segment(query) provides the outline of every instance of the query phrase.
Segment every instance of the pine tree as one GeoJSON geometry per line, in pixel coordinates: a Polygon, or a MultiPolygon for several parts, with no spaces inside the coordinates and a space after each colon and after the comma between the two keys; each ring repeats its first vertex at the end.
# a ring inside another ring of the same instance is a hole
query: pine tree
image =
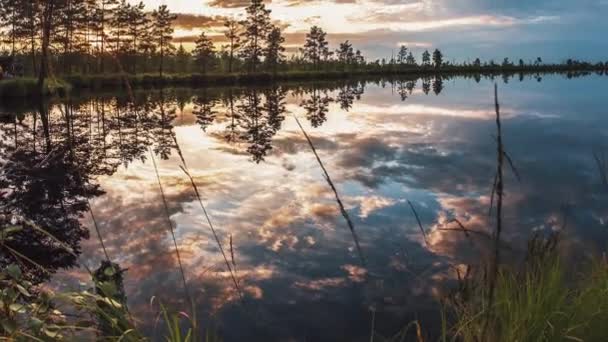
{"type": "Polygon", "coordinates": [[[356,50],[356,52],[354,56],[354,63],[358,65],[364,65],[365,63],[365,59],[362,54],[360,50],[356,50]]]}
{"type": "Polygon", "coordinates": [[[139,4],[131,6],[128,16],[127,32],[131,40],[129,49],[132,55],[132,72],[137,74],[137,60],[141,45],[141,41],[145,36],[148,29],[149,20],[145,12],[145,6],[143,2],[140,2],[139,4]]]}
{"type": "Polygon", "coordinates": [[[215,48],[212,41],[208,38],[203,31],[196,41],[196,46],[193,52],[194,57],[197,63],[202,69],[202,73],[206,74],[207,70],[211,63],[215,55],[215,48]]]}
{"type": "Polygon", "coordinates": [[[11,52],[11,56],[14,57],[17,51],[18,37],[18,33],[17,32],[20,19],[19,13],[19,9],[21,4],[21,0],[2,0],[0,3],[0,27],[6,27],[8,31],[5,33],[8,37],[7,42],[10,46],[11,52]]]}
{"type": "Polygon", "coordinates": [[[306,37],[306,41],[303,48],[301,50],[303,54],[304,58],[313,63],[315,69],[318,69],[318,65],[320,64],[321,60],[328,60],[329,54],[328,43],[326,39],[326,33],[322,29],[317,26],[313,26],[309,32],[306,37]]]}
{"type": "Polygon", "coordinates": [[[40,24],[41,10],[40,3],[36,1],[27,1],[22,3],[18,10],[18,16],[21,18],[16,29],[16,36],[21,40],[24,45],[28,46],[31,57],[33,75],[37,75],[37,64],[36,53],[40,35],[40,24]]]}
{"type": "Polygon", "coordinates": [[[125,51],[124,44],[128,34],[128,28],[130,13],[132,9],[130,4],[125,1],[127,0],[121,0],[116,9],[110,23],[111,25],[111,36],[108,41],[113,45],[113,49],[117,57],[125,51]]]}
{"type": "Polygon", "coordinates": [[[118,4],[118,0],[101,0],[100,5],[96,14],[97,24],[97,31],[98,35],[97,42],[100,46],[99,65],[100,71],[102,74],[105,70],[105,63],[104,63],[107,34],[106,35],[107,30],[111,24],[112,18],[116,9],[116,5],[118,4]]]}
{"type": "Polygon", "coordinates": [[[355,56],[352,45],[348,40],[343,43],[341,43],[339,47],[336,51],[336,54],[339,62],[343,65],[348,65],[353,63],[354,61],[355,56]]]}
{"type": "Polygon", "coordinates": [[[429,66],[431,63],[431,56],[428,50],[425,50],[423,54],[422,55],[422,62],[423,66],[429,66]]]}
{"type": "Polygon", "coordinates": [[[228,40],[228,47],[229,67],[229,73],[233,73],[234,62],[235,52],[236,54],[241,46],[240,38],[242,25],[237,21],[233,19],[228,19],[224,24],[226,29],[224,34],[228,40]]]}
{"type": "Polygon", "coordinates": [[[244,28],[243,37],[244,45],[241,51],[241,55],[247,63],[251,72],[255,72],[263,54],[265,41],[271,28],[270,19],[270,10],[266,9],[265,5],[262,0],[251,0],[251,4],[246,8],[247,20],[243,22],[244,28]]]}
{"type": "Polygon", "coordinates": [[[397,58],[398,63],[402,64],[406,63],[406,62],[408,51],[407,47],[403,45],[402,44],[398,53],[397,58]]]}
{"type": "Polygon", "coordinates": [[[416,61],[415,57],[414,57],[412,52],[410,51],[407,56],[406,59],[406,64],[411,66],[415,66],[416,65],[416,61]]]}
{"type": "Polygon", "coordinates": [[[436,49],[435,50],[433,53],[433,63],[435,68],[438,68],[442,66],[443,64],[443,55],[440,50],[436,49]]]}
{"type": "Polygon", "coordinates": [[[178,72],[184,73],[188,71],[192,55],[187,51],[185,49],[181,43],[177,49],[176,56],[177,68],[178,72]]]}
{"type": "Polygon", "coordinates": [[[153,11],[152,16],[153,20],[152,27],[152,37],[158,50],[159,56],[159,74],[162,78],[164,69],[164,60],[166,55],[171,55],[175,48],[171,42],[173,37],[174,30],[171,23],[178,17],[175,15],[170,13],[166,5],[161,5],[158,9],[153,11]]]}
{"type": "Polygon", "coordinates": [[[284,55],[285,49],[283,46],[285,39],[281,34],[281,30],[277,27],[274,27],[270,32],[267,39],[268,43],[266,48],[264,51],[265,61],[269,68],[276,74],[277,70],[277,66],[284,61],[285,57],[284,55]]]}

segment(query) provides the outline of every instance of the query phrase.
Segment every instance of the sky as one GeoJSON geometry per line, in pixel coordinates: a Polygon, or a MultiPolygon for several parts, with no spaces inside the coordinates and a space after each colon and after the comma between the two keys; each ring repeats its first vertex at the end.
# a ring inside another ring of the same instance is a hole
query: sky
{"type": "MultiPolygon", "coordinates": [[[[608,42],[604,37],[608,24],[604,17],[608,12],[608,0],[386,0],[268,0],[267,4],[272,11],[272,19],[284,29],[288,50],[293,53],[302,43],[306,33],[312,25],[318,25],[327,32],[330,43],[335,48],[339,41],[349,40],[371,60],[390,56],[402,43],[413,50],[417,57],[426,49],[441,48],[449,61],[467,61],[479,57],[485,60],[494,59],[501,62],[503,58],[531,60],[539,56],[546,61],[562,61],[569,57],[597,61],[608,60],[608,42]]],[[[190,44],[202,29],[207,31],[220,46],[223,39],[221,22],[224,17],[242,16],[248,0],[143,0],[149,9],[165,3],[174,12],[181,14],[177,22],[176,36],[179,42],[190,44]]]]}

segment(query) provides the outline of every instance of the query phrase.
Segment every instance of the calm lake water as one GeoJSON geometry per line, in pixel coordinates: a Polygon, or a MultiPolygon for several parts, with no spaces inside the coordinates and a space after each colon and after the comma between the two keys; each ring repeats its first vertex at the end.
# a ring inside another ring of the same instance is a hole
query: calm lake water
{"type": "MultiPolygon", "coordinates": [[[[188,89],[139,91],[132,104],[125,94],[82,96],[61,103],[4,105],[0,127],[0,163],[4,163],[3,208],[39,223],[82,253],[78,261],[42,236],[24,234],[16,243],[24,253],[57,273],[50,277],[32,268],[31,275],[56,287],[73,289],[90,287],[89,277],[77,263],[96,268],[104,257],[85,199],[87,195],[109,257],[126,269],[125,285],[129,306],[145,331],[159,340],[163,324],[153,324],[159,301],[176,310],[188,310],[174,247],[153,161],[157,166],[187,281],[201,321],[217,331],[227,341],[367,341],[371,330],[372,310],[376,311],[376,331],[389,336],[416,318],[432,331],[441,318],[437,300],[454,285],[458,268],[483,261],[489,240],[481,234],[468,239],[458,232],[439,229],[456,227],[450,220],[457,219],[469,229],[490,232],[495,220],[488,216],[496,159],[493,84],[498,82],[505,146],[521,178],[507,170],[504,216],[505,260],[517,264],[524,256],[527,239],[535,234],[563,228],[563,252],[571,261],[580,261],[588,253],[601,253],[608,245],[608,192],[597,163],[608,158],[608,77],[595,75],[570,79],[562,75],[544,75],[540,78],[476,80],[463,78],[394,82],[287,85],[255,89],[188,89]],[[244,297],[241,301],[180,160],[178,145],[228,257],[236,262],[236,277],[244,297]],[[361,256],[329,185],[294,116],[300,120],[328,172],[353,223],[361,248],[361,256]],[[426,243],[407,200],[415,207],[427,235],[426,243]]],[[[0,261],[7,262],[8,255],[1,254],[0,261]]]]}

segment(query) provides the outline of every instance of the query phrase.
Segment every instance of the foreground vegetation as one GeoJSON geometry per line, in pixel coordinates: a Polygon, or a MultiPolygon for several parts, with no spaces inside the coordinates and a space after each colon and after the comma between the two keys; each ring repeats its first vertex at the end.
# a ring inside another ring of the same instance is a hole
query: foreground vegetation
{"type": "Polygon", "coordinates": [[[504,268],[499,272],[496,284],[494,304],[490,306],[487,300],[487,289],[482,279],[470,280],[462,280],[460,291],[449,301],[446,310],[452,317],[451,328],[443,334],[451,340],[465,341],[602,341],[606,339],[605,322],[608,322],[608,259],[600,258],[590,261],[588,265],[568,265],[566,261],[559,258],[554,251],[546,255],[538,255],[528,260],[521,270],[504,268]],[[575,266],[579,271],[570,273],[575,266]]]}
{"type": "MultiPolygon", "coordinates": [[[[428,332],[415,321],[393,338],[383,338],[373,332],[373,341],[402,341],[416,339],[420,342],[428,341],[425,333],[440,334],[440,341],[565,341],[601,341],[605,339],[605,324],[608,320],[608,260],[604,257],[590,261],[588,266],[572,276],[566,263],[552,251],[549,255],[535,255],[522,269],[504,268],[500,270],[496,286],[496,299],[491,309],[485,299],[487,288],[482,277],[461,279],[459,290],[446,301],[443,330],[439,332],[428,332]]],[[[13,264],[0,272],[0,340],[15,341],[46,341],[71,340],[76,336],[93,336],[104,341],[146,341],[143,333],[139,331],[116,287],[115,275],[121,272],[116,264],[105,263],[98,271],[106,275],[105,280],[93,275],[91,290],[57,293],[34,286],[26,280],[18,266],[13,264]]],[[[164,320],[167,341],[220,341],[213,333],[199,333],[195,315],[191,317],[176,313],[171,313],[160,303],[157,310],[164,320]]]]}

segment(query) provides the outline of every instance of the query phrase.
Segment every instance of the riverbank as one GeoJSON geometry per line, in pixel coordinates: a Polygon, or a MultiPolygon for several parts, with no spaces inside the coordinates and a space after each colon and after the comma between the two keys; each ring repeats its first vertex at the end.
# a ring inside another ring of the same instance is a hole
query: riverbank
{"type": "MultiPolygon", "coordinates": [[[[161,76],[157,74],[137,74],[70,75],[55,79],[47,80],[43,94],[47,96],[65,96],[73,91],[96,90],[110,89],[114,90],[127,88],[127,82],[131,88],[150,88],[170,86],[191,87],[237,86],[262,85],[277,82],[299,82],[337,80],[370,77],[396,78],[401,77],[428,77],[466,75],[501,75],[549,73],[560,73],[574,75],[584,73],[596,72],[601,74],[608,73],[608,65],[586,65],[582,66],[554,65],[530,66],[513,66],[447,66],[440,68],[425,67],[407,68],[392,67],[366,68],[346,71],[334,70],[304,71],[287,71],[275,73],[263,72],[256,73],[208,74],[169,74],[161,76]]],[[[37,78],[20,78],[0,81],[0,98],[13,98],[37,96],[37,78]]]]}

